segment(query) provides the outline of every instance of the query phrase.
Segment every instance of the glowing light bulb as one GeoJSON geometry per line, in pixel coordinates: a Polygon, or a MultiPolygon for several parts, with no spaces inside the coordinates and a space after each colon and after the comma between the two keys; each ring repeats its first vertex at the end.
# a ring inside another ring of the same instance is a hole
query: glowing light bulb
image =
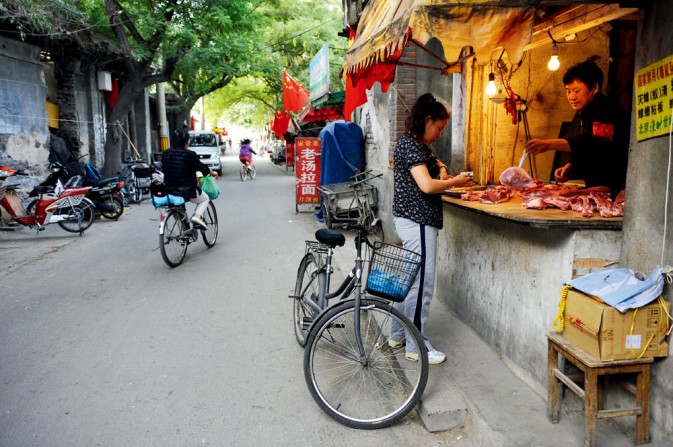
{"type": "Polygon", "coordinates": [[[489,76],[489,81],[486,87],[486,94],[490,97],[494,96],[497,92],[497,87],[495,83],[495,77],[494,73],[490,73],[489,76]]]}
{"type": "Polygon", "coordinates": [[[559,69],[560,65],[559,56],[558,57],[559,51],[558,47],[555,43],[552,47],[552,53],[548,63],[548,69],[551,71],[555,71],[559,69]]]}

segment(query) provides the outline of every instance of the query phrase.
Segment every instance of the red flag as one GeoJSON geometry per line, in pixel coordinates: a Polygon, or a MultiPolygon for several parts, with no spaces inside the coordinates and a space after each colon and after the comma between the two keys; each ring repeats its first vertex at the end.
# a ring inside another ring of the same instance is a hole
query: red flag
{"type": "Polygon", "coordinates": [[[310,96],[308,92],[301,84],[297,82],[283,69],[283,92],[284,110],[296,113],[303,109],[308,101],[310,96]]]}
{"type": "Polygon", "coordinates": [[[284,111],[277,110],[273,119],[272,130],[277,137],[281,137],[287,132],[289,125],[290,120],[290,116],[284,111]]]}

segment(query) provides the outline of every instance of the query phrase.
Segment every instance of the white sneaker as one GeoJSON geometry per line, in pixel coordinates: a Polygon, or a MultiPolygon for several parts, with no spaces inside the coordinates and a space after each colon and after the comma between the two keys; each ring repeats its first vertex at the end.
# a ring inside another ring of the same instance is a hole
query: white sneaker
{"type": "MultiPolygon", "coordinates": [[[[443,353],[434,349],[428,352],[428,360],[429,364],[434,364],[432,365],[440,364],[446,360],[446,355],[443,353]]],[[[405,358],[410,361],[418,361],[418,354],[413,352],[405,352],[405,358]]]]}
{"type": "Polygon", "coordinates": [[[206,223],[200,218],[196,215],[191,218],[191,222],[204,229],[208,228],[207,227],[206,223]]]}
{"type": "Polygon", "coordinates": [[[388,342],[389,347],[394,349],[399,348],[400,348],[406,345],[406,339],[398,340],[389,339],[388,342]]]}
{"type": "Polygon", "coordinates": [[[443,353],[434,349],[433,349],[428,352],[428,359],[430,364],[439,364],[445,361],[447,356],[443,353]]]}

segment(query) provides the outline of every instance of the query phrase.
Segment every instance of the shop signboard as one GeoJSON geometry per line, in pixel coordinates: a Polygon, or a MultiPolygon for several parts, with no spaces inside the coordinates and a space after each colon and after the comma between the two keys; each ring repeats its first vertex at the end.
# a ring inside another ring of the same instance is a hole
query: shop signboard
{"type": "Polygon", "coordinates": [[[330,78],[328,45],[324,44],[321,49],[311,61],[309,65],[310,83],[310,100],[314,101],[329,93],[329,82],[330,78]]]}
{"type": "Polygon", "coordinates": [[[319,138],[311,137],[298,137],[295,141],[295,156],[296,162],[295,166],[296,180],[296,205],[313,204],[319,204],[319,192],[318,187],[320,184],[320,156],[321,142],[319,138]]]}
{"type": "Polygon", "coordinates": [[[641,141],[650,138],[667,134],[670,130],[673,106],[673,54],[642,69],[637,71],[634,81],[635,99],[637,140],[641,141]]]}

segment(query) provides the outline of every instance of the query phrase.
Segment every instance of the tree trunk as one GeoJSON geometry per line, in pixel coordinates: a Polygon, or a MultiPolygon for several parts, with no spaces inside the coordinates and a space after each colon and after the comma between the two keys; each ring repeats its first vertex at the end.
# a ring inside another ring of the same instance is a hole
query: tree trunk
{"type": "MultiPolygon", "coordinates": [[[[143,92],[144,88],[141,78],[132,74],[125,79],[125,83],[120,89],[117,101],[112,109],[108,118],[108,126],[106,135],[105,150],[106,157],[103,172],[104,176],[113,176],[118,174],[122,161],[122,143],[127,140],[122,127],[130,111],[134,105],[137,97],[143,92]]],[[[132,127],[136,123],[131,123],[132,127]]]]}
{"type": "Polygon", "coordinates": [[[77,71],[79,61],[75,58],[61,57],[54,65],[54,72],[58,85],[59,127],[59,134],[64,140],[75,158],[79,156],[79,152],[81,145],[78,123],[78,117],[75,90],[76,92],[76,85],[75,74],[77,71]]]}

